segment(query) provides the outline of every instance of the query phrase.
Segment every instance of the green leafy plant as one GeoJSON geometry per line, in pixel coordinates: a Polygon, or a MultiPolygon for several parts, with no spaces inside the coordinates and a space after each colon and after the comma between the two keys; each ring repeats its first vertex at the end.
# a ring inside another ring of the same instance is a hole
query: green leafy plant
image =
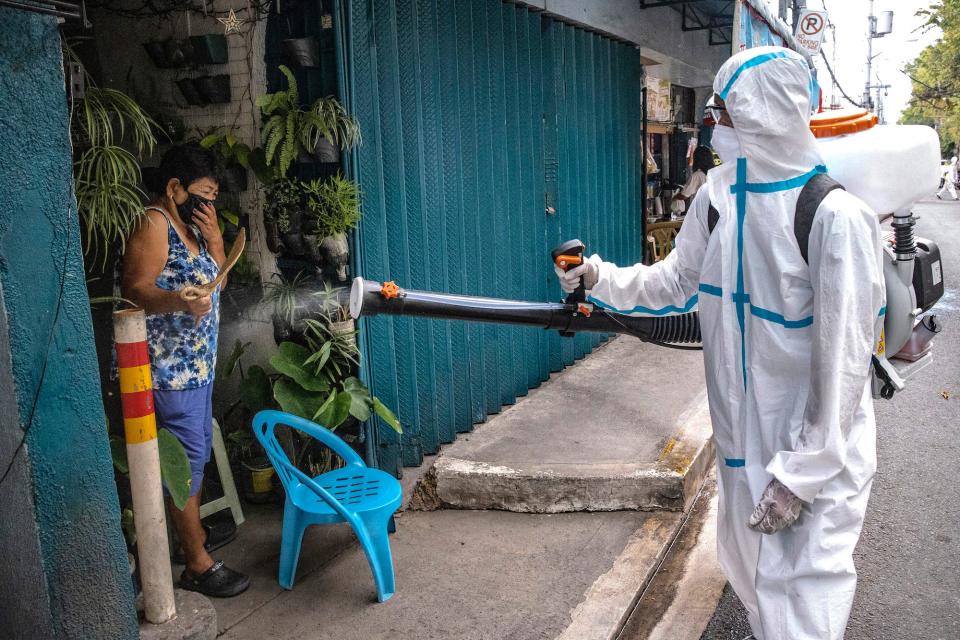
{"type": "Polygon", "coordinates": [[[323,236],[330,236],[344,233],[356,227],[361,218],[360,201],[360,187],[356,182],[348,179],[338,173],[324,181],[317,179],[304,183],[302,189],[304,194],[307,214],[316,218],[323,236]]]}
{"type": "Polygon", "coordinates": [[[279,274],[274,274],[278,282],[265,283],[264,301],[272,303],[274,315],[280,318],[292,327],[298,319],[299,311],[303,309],[306,301],[305,288],[306,276],[303,272],[299,272],[289,281],[279,274]]]}
{"type": "Polygon", "coordinates": [[[276,167],[279,176],[286,176],[290,166],[300,153],[313,153],[321,139],[326,138],[343,148],[358,144],[360,140],[359,126],[333,97],[318,98],[310,107],[305,109],[301,106],[299,90],[295,76],[286,66],[280,64],[279,69],[287,81],[287,89],[264,95],[256,99],[262,115],[261,137],[263,141],[266,165],[276,167]]]}
{"type": "Polygon", "coordinates": [[[312,149],[316,149],[321,140],[325,138],[342,150],[353,148],[361,143],[361,135],[358,123],[349,115],[339,101],[331,95],[316,100],[311,107],[311,113],[316,117],[308,119],[305,133],[309,138],[312,149]]]}
{"type": "Polygon", "coordinates": [[[276,224],[279,231],[284,234],[290,230],[289,210],[294,207],[300,206],[302,195],[302,183],[296,180],[282,178],[264,187],[264,218],[266,222],[276,224]]]}
{"type": "MultiPolygon", "coordinates": [[[[182,444],[171,432],[164,428],[158,428],[157,433],[161,475],[164,485],[168,490],[175,505],[182,510],[185,506],[191,491],[192,478],[189,460],[182,444]]],[[[119,436],[110,436],[110,443],[112,458],[115,469],[123,475],[129,475],[129,465],[127,457],[125,439],[119,436]]]]}
{"type": "Polygon", "coordinates": [[[313,296],[317,298],[320,304],[320,311],[326,320],[327,324],[344,322],[350,320],[349,308],[340,303],[344,291],[344,287],[332,287],[328,281],[324,281],[324,290],[313,292],[313,296]]]}
{"type": "Polygon", "coordinates": [[[199,145],[214,152],[226,166],[233,164],[237,164],[253,172],[259,181],[265,184],[271,184],[275,178],[274,171],[267,165],[264,150],[259,147],[251,147],[238,139],[233,129],[226,127],[216,127],[207,131],[198,141],[199,145]]]}
{"type": "Polygon", "coordinates": [[[75,191],[79,213],[86,227],[86,250],[95,252],[116,241],[123,247],[134,221],[141,213],[146,196],[139,186],[141,182],[140,159],[153,152],[156,142],[154,135],[156,124],[143,108],[127,95],[117,90],[89,87],[72,112],[71,133],[76,156],[73,170],[75,191]],[[123,143],[130,145],[134,151],[127,150],[123,143]]]}

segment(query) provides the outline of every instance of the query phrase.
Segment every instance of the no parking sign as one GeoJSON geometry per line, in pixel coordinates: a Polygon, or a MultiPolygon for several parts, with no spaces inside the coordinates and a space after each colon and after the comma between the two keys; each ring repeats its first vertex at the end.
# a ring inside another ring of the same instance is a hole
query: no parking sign
{"type": "Polygon", "coordinates": [[[827,12],[805,9],[801,13],[796,28],[795,39],[799,45],[813,56],[819,53],[827,23],[827,12]]]}

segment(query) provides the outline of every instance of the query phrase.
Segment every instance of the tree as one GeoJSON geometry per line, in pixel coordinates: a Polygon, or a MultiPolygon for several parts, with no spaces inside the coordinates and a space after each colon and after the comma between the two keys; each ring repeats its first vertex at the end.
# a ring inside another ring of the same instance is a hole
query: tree
{"type": "Polygon", "coordinates": [[[917,13],[927,18],[925,29],[940,28],[943,36],[934,44],[924,49],[914,61],[906,65],[905,72],[913,82],[911,98],[900,119],[902,124],[922,124],[934,127],[939,133],[942,149],[949,154],[955,150],[960,139],[960,0],[942,0],[917,13]]]}

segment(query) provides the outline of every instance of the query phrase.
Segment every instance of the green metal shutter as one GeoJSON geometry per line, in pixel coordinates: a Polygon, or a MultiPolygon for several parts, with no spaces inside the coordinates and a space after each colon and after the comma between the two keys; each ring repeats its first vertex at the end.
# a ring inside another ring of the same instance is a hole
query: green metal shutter
{"type": "MultiPolygon", "coordinates": [[[[411,288],[530,300],[556,300],[560,298],[548,253],[561,240],[578,236],[606,259],[629,265],[640,260],[640,155],[641,69],[637,49],[500,0],[348,0],[345,5],[348,100],[361,125],[365,142],[354,154],[353,166],[363,191],[364,216],[356,238],[358,273],[372,280],[391,280],[411,288]]],[[[375,394],[397,411],[406,431],[401,438],[380,424],[373,434],[378,465],[393,472],[422,461],[422,457],[495,412],[602,342],[599,335],[581,335],[572,340],[530,328],[377,316],[361,323],[365,376],[375,394]]]]}

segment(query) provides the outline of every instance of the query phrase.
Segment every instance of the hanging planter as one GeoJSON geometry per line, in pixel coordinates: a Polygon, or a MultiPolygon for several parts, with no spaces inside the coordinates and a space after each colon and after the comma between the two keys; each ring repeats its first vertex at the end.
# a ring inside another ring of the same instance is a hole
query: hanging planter
{"type": "Polygon", "coordinates": [[[317,161],[323,163],[339,163],[340,159],[340,149],[330,141],[327,137],[323,137],[318,142],[315,149],[314,154],[317,161]]]}
{"type": "Polygon", "coordinates": [[[347,268],[349,261],[349,244],[345,233],[339,233],[337,234],[325,237],[320,242],[320,250],[323,256],[326,274],[333,280],[337,282],[345,282],[348,276],[347,272],[347,268]]]}
{"type": "Polygon", "coordinates": [[[177,86],[187,103],[192,106],[204,106],[209,102],[200,91],[196,84],[194,79],[190,78],[183,78],[176,81],[177,86]]]}
{"type": "Polygon", "coordinates": [[[231,100],[230,76],[226,74],[211,76],[203,76],[194,80],[194,82],[202,96],[211,104],[218,104],[229,103],[231,100]]]}
{"type": "Polygon", "coordinates": [[[265,238],[268,249],[273,253],[279,253],[282,247],[282,243],[276,222],[265,222],[265,238]]]}
{"type": "Polygon", "coordinates": [[[143,46],[154,65],[158,68],[164,69],[169,68],[172,66],[168,60],[165,48],[165,43],[162,41],[150,41],[143,43],[143,46]]]}
{"type": "Polygon", "coordinates": [[[314,68],[320,66],[320,48],[319,41],[313,37],[308,37],[304,38],[296,38],[286,39],[281,41],[281,47],[283,54],[285,60],[292,66],[303,68],[314,68]]]}
{"type": "Polygon", "coordinates": [[[164,42],[164,49],[169,66],[174,67],[182,67],[192,62],[194,58],[194,52],[192,44],[189,39],[170,39],[164,42]]]}
{"type": "Polygon", "coordinates": [[[223,170],[220,176],[219,185],[220,190],[229,193],[238,193],[247,190],[248,186],[248,177],[247,170],[239,164],[234,163],[226,166],[223,170]]]}
{"type": "Polygon", "coordinates": [[[226,38],[224,34],[205,34],[207,35],[191,36],[190,41],[193,47],[194,61],[199,64],[223,64],[228,62],[228,50],[226,38]]]}

